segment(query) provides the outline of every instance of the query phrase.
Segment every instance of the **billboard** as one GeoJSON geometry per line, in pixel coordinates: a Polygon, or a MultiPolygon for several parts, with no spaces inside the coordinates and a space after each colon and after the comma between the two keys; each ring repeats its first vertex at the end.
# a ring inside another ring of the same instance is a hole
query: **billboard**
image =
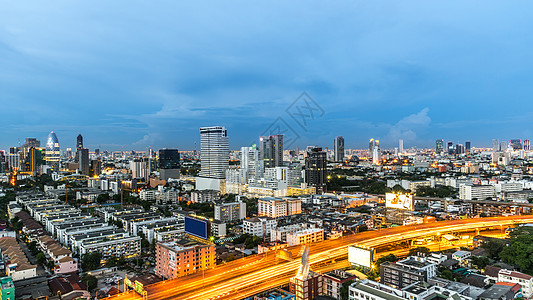
{"type": "Polygon", "coordinates": [[[169,261],[169,267],[172,269],[176,269],[176,253],[172,251],[169,251],[168,255],[169,261]]]}
{"type": "Polygon", "coordinates": [[[348,259],[351,264],[355,264],[356,265],[365,267],[370,268],[372,267],[373,259],[373,249],[367,249],[355,246],[349,246],[348,251],[348,259]]]}
{"type": "Polygon", "coordinates": [[[184,227],[185,233],[195,236],[202,239],[206,240],[208,239],[209,231],[209,223],[207,220],[199,219],[187,216],[185,216],[185,222],[184,227]]]}
{"type": "Polygon", "coordinates": [[[391,193],[387,193],[386,196],[386,208],[402,209],[407,210],[414,210],[414,200],[412,195],[399,194],[391,193]]]}

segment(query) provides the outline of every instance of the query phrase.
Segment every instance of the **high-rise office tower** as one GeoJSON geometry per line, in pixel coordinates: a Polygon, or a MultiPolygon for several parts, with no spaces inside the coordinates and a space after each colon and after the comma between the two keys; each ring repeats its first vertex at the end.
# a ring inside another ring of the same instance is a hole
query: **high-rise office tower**
{"type": "Polygon", "coordinates": [[[337,136],[334,141],[334,159],[336,162],[340,162],[344,161],[344,154],[345,150],[344,145],[344,138],[341,136],[337,136]]]}
{"type": "Polygon", "coordinates": [[[6,155],[7,170],[10,172],[13,171],[16,167],[16,169],[20,169],[21,158],[19,154],[18,153],[14,154],[10,153],[6,155]]]}
{"type": "Polygon", "coordinates": [[[369,143],[369,153],[368,151],[369,158],[373,158],[374,152],[375,154],[375,149],[377,148],[379,153],[379,140],[375,140],[372,138],[369,143]]]}
{"type": "Polygon", "coordinates": [[[439,154],[443,152],[444,150],[444,141],[442,139],[438,139],[437,141],[436,139],[436,153],[439,154]]]}
{"type": "Polygon", "coordinates": [[[465,153],[465,149],[463,145],[461,144],[456,144],[455,147],[455,154],[460,155],[460,154],[464,154],[465,153]]]}
{"type": "Polygon", "coordinates": [[[59,170],[60,156],[60,148],[58,139],[55,133],[52,131],[49,135],[47,140],[46,147],[45,159],[46,163],[52,170],[57,171],[59,170]]]}
{"type": "Polygon", "coordinates": [[[38,140],[35,138],[26,138],[25,140],[25,144],[22,146],[25,148],[32,148],[30,147],[39,148],[40,146],[40,140],[38,140]]]}
{"type": "Polygon", "coordinates": [[[492,148],[493,152],[496,152],[501,151],[500,146],[499,140],[497,139],[493,139],[492,142],[492,148]]]}
{"type": "Polygon", "coordinates": [[[2,151],[0,151],[0,173],[3,173],[7,171],[7,164],[4,152],[2,151]]]}
{"type": "Polygon", "coordinates": [[[94,160],[91,161],[90,172],[91,175],[94,176],[99,176],[102,172],[102,162],[99,157],[98,159],[94,160]]]}
{"type": "Polygon", "coordinates": [[[240,169],[246,170],[246,174],[247,178],[254,178],[262,176],[261,171],[260,152],[254,144],[252,147],[241,147],[241,154],[240,169]]]}
{"type": "Polygon", "coordinates": [[[80,174],[89,176],[90,165],[89,154],[89,150],[85,148],[81,148],[83,149],[78,149],[78,165],[79,163],[78,169],[80,174]]]}
{"type": "Polygon", "coordinates": [[[179,179],[180,173],[180,155],[178,149],[159,149],[159,161],[160,179],[165,180],[172,178],[179,179]]]}
{"type": "Polygon", "coordinates": [[[504,152],[508,150],[509,147],[509,143],[505,141],[501,141],[503,142],[500,142],[500,151],[504,151],[504,152]]]}
{"type": "Polygon", "coordinates": [[[266,168],[271,168],[281,166],[283,166],[283,135],[272,135],[270,136],[263,136],[259,137],[259,149],[261,157],[263,170],[266,168]]]}
{"type": "Polygon", "coordinates": [[[326,153],[319,147],[308,147],[308,148],[305,160],[305,181],[308,185],[316,187],[318,192],[318,190],[324,191],[325,190],[327,171],[327,164],[326,153]]]}
{"type": "Polygon", "coordinates": [[[404,152],[404,141],[405,140],[401,139],[399,141],[399,146],[398,150],[400,154],[403,154],[404,152]]]}
{"type": "Polygon", "coordinates": [[[229,142],[226,128],[222,126],[216,126],[212,127],[204,127],[200,128],[201,140],[201,170],[199,174],[200,177],[219,179],[224,179],[226,170],[229,166],[229,142]]]}
{"type": "Polygon", "coordinates": [[[38,175],[37,174],[38,163],[39,157],[40,151],[39,151],[34,147],[30,147],[27,151],[24,160],[23,164],[21,166],[22,172],[23,172],[32,176],[38,175]]]}
{"type": "Polygon", "coordinates": [[[466,141],[465,144],[465,153],[469,154],[471,150],[471,143],[470,141],[466,141]]]}
{"type": "Polygon", "coordinates": [[[510,146],[511,146],[513,150],[521,150],[522,148],[522,143],[520,139],[512,139],[510,142],[510,146]]]}
{"type": "Polygon", "coordinates": [[[23,154],[22,154],[24,159],[30,148],[40,148],[40,140],[38,140],[35,138],[26,138],[21,150],[22,150],[23,154]]]}
{"type": "Polygon", "coordinates": [[[132,178],[144,178],[146,175],[146,169],[145,162],[140,158],[135,158],[135,159],[129,161],[129,166],[132,173],[132,178]]]}
{"type": "Polygon", "coordinates": [[[81,134],[80,134],[77,136],[76,149],[83,149],[83,138],[81,134]]]}
{"type": "Polygon", "coordinates": [[[373,150],[372,158],[372,162],[374,165],[378,165],[381,161],[381,153],[379,147],[375,147],[373,150]]]}
{"type": "Polygon", "coordinates": [[[530,141],[529,139],[525,139],[523,142],[523,149],[526,150],[530,150],[530,141]]]}
{"type": "Polygon", "coordinates": [[[451,141],[447,143],[447,150],[448,154],[454,154],[455,152],[454,146],[453,145],[453,141],[452,143],[451,141]]]}

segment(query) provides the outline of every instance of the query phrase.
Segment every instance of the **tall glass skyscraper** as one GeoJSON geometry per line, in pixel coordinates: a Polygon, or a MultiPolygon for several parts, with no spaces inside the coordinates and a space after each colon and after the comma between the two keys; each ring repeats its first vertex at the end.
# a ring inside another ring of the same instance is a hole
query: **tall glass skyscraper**
{"type": "Polygon", "coordinates": [[[345,152],[344,143],[344,138],[341,136],[337,136],[334,141],[334,159],[336,162],[340,162],[344,161],[344,150],[345,152]]]}
{"type": "Polygon", "coordinates": [[[444,141],[441,139],[437,140],[436,141],[436,153],[440,154],[441,153],[443,152],[444,148],[444,141]]]}
{"type": "Polygon", "coordinates": [[[59,169],[60,155],[60,148],[58,139],[55,133],[52,130],[48,136],[48,137],[46,145],[45,160],[47,165],[51,167],[54,171],[59,169]]]}
{"type": "Polygon", "coordinates": [[[226,171],[229,166],[229,144],[226,127],[220,126],[215,126],[213,127],[204,127],[200,128],[201,140],[201,151],[200,155],[201,159],[201,170],[199,174],[200,177],[219,179],[224,179],[226,171]]]}
{"type": "Polygon", "coordinates": [[[83,149],[83,137],[80,133],[77,137],[77,141],[76,146],[77,144],[76,148],[79,149],[83,149]]]}
{"type": "Polygon", "coordinates": [[[173,178],[178,179],[180,174],[180,155],[178,149],[159,149],[159,159],[160,179],[164,180],[168,180],[169,178],[173,178]]]}
{"type": "Polygon", "coordinates": [[[281,166],[283,166],[283,135],[273,135],[269,136],[261,136],[259,139],[259,146],[260,156],[262,161],[263,171],[265,167],[266,168],[271,168],[281,166]]]}

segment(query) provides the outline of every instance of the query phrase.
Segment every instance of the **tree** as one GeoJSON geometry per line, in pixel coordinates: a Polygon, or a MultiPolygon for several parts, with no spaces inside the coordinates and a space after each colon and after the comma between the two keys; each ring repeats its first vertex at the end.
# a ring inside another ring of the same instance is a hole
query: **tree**
{"type": "Polygon", "coordinates": [[[442,278],[449,280],[454,280],[454,276],[452,272],[450,270],[446,269],[442,271],[440,275],[441,275],[442,278]]]}
{"type": "Polygon", "coordinates": [[[97,252],[91,252],[93,253],[88,253],[83,255],[81,258],[81,266],[84,271],[88,271],[92,270],[99,269],[101,265],[101,262],[102,254],[97,252]]]}
{"type": "Polygon", "coordinates": [[[354,282],[353,280],[349,280],[342,284],[342,286],[340,290],[340,296],[341,300],[347,300],[349,299],[348,294],[349,290],[349,286],[354,282]]]}
{"type": "Polygon", "coordinates": [[[118,258],[116,257],[112,257],[108,259],[105,264],[107,268],[108,267],[112,267],[117,266],[118,262],[118,258]]]}
{"type": "Polygon", "coordinates": [[[98,195],[97,199],[96,197],[96,202],[99,203],[103,203],[107,202],[111,198],[109,194],[110,193],[106,193],[98,195]]]}
{"type": "Polygon", "coordinates": [[[46,262],[46,258],[44,253],[43,252],[39,252],[36,256],[37,263],[40,264],[44,264],[46,262]]]}
{"type": "Polygon", "coordinates": [[[94,290],[97,286],[98,281],[96,277],[93,276],[88,274],[84,274],[81,278],[81,281],[86,284],[89,291],[90,291],[94,290]]]}
{"type": "Polygon", "coordinates": [[[28,247],[31,252],[34,255],[38,255],[36,254],[40,251],[37,248],[37,242],[35,241],[31,241],[33,242],[29,243],[28,247]]]}
{"type": "Polygon", "coordinates": [[[418,247],[416,248],[410,249],[409,254],[409,256],[419,256],[417,255],[425,256],[430,253],[430,249],[429,249],[426,247],[418,247]]]}
{"type": "Polygon", "coordinates": [[[483,243],[481,247],[484,248],[487,252],[488,257],[493,259],[497,259],[504,248],[504,241],[495,239],[491,239],[483,243]]]}
{"type": "Polygon", "coordinates": [[[402,187],[401,185],[397,184],[392,188],[392,192],[397,193],[403,193],[407,191],[407,190],[402,187]]]}
{"type": "Polygon", "coordinates": [[[379,258],[376,262],[376,268],[379,269],[381,264],[385,262],[395,262],[399,259],[393,254],[390,254],[379,258]]]}
{"type": "Polygon", "coordinates": [[[531,273],[533,270],[533,228],[529,227],[521,227],[511,232],[511,238],[509,242],[509,246],[504,248],[499,253],[499,257],[505,262],[519,267],[522,271],[531,273]]]}
{"type": "Polygon", "coordinates": [[[472,256],[471,259],[473,265],[475,266],[479,269],[485,269],[485,268],[490,262],[489,258],[481,256],[472,256]]]}

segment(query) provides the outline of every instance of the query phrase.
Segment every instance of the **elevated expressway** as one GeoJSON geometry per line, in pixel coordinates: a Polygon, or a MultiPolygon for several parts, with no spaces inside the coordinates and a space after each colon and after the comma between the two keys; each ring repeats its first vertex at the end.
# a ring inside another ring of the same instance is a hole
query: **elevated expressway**
{"type": "MultiPolygon", "coordinates": [[[[300,263],[298,259],[288,261],[280,259],[273,253],[251,256],[218,266],[209,270],[185,277],[161,282],[145,287],[147,293],[146,297],[151,300],[170,299],[241,299],[272,288],[287,284],[290,278],[295,275],[300,263]]],[[[533,222],[533,215],[467,219],[462,220],[444,221],[418,225],[404,226],[364,232],[343,237],[335,240],[331,240],[310,244],[310,255],[311,269],[318,272],[324,272],[348,266],[347,255],[347,245],[358,245],[371,248],[377,248],[405,241],[452,233],[473,232],[480,230],[502,230],[508,227],[533,222]]],[[[142,299],[135,291],[112,297],[111,299],[142,299]]],[[[292,247],[288,249],[295,259],[300,256],[300,247],[292,247]]],[[[387,254],[378,250],[376,256],[387,254]]]]}

